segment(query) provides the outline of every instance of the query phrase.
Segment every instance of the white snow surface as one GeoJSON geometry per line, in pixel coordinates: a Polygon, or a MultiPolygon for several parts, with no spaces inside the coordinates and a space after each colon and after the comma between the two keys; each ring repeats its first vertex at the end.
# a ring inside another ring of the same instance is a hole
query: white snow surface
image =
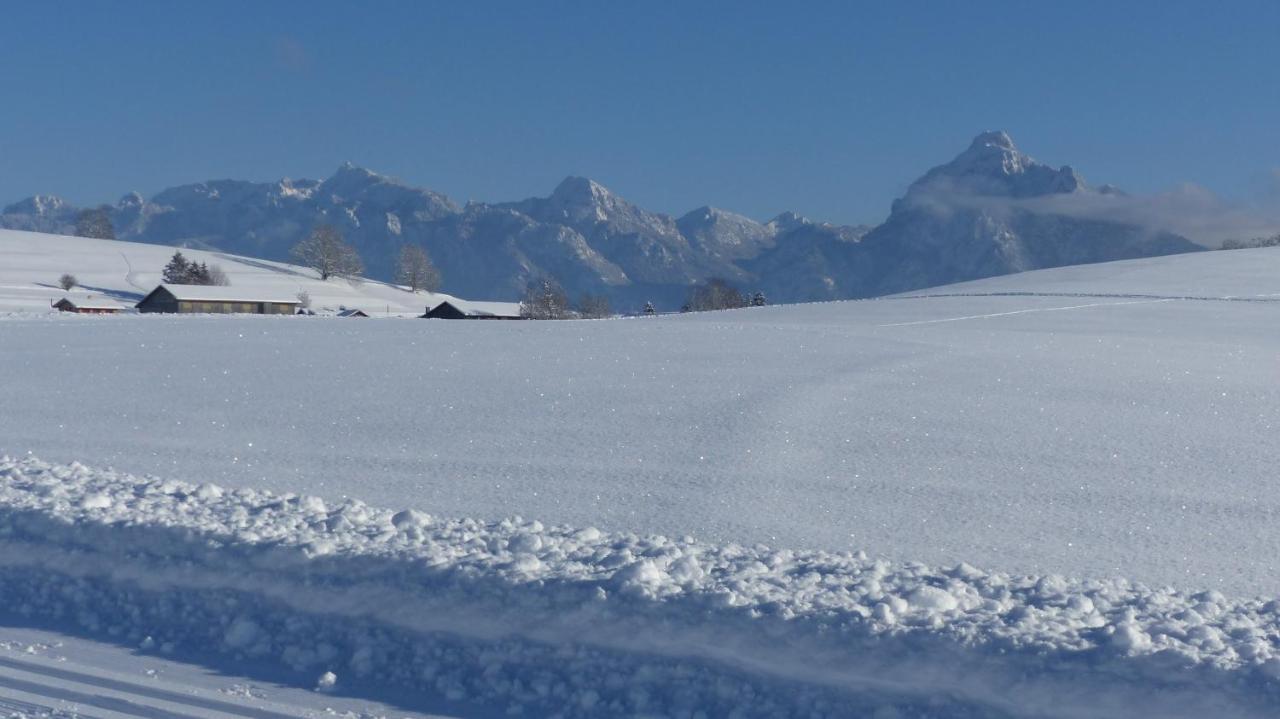
{"type": "MultiPolygon", "coordinates": [[[[178,248],[167,246],[54,235],[0,229],[0,314],[15,312],[52,312],[51,303],[65,297],[82,300],[108,298],[130,307],[161,283],[162,269],[178,248]],[[73,274],[81,284],[70,291],[63,291],[57,283],[63,273],[73,274]]],[[[443,293],[412,293],[400,287],[372,280],[351,281],[344,279],[319,280],[313,271],[294,265],[184,247],[180,250],[189,260],[220,266],[231,280],[230,288],[210,287],[199,291],[217,298],[234,297],[295,299],[303,290],[310,296],[314,310],[335,310],[341,307],[361,309],[372,317],[421,315],[426,307],[454,297],[443,293]]]]}
{"type": "Polygon", "coordinates": [[[674,317],[576,322],[360,321],[286,317],[90,317],[0,322],[0,451],[182,479],[419,507],[444,515],[494,518],[516,513],[550,522],[788,547],[867,551],[874,556],[1035,574],[1110,577],[1241,595],[1280,592],[1280,535],[1273,531],[1280,503],[1280,446],[1273,440],[1280,421],[1280,302],[1167,299],[1189,295],[1264,299],[1280,290],[1280,252],[1261,248],[1037,272],[989,281],[997,290],[1047,287],[1100,296],[961,296],[782,306],[674,317]],[[1131,290],[1157,297],[1113,297],[1131,290]]]}
{"type": "Polygon", "coordinates": [[[458,702],[559,716],[856,716],[891,710],[919,716],[1163,717],[1272,716],[1280,693],[1280,603],[1142,587],[1124,580],[1084,581],[985,572],[965,564],[947,568],[869,559],[863,554],[793,551],[557,526],[517,518],[485,523],[308,496],[203,485],[4,457],[0,461],[0,572],[7,613],[59,622],[172,652],[201,651],[281,663],[331,689],[346,675],[361,681],[421,688],[458,702]]]}

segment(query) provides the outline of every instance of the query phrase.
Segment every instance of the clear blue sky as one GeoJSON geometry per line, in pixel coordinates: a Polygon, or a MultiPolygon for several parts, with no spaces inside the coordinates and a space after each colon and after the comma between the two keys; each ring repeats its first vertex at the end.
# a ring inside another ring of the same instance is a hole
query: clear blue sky
{"type": "Polygon", "coordinates": [[[1272,191],[1280,161],[1280,2],[876,2],[872,3],[692,2],[349,2],[43,2],[6,5],[0,32],[0,205],[37,192],[62,194],[78,203],[113,201],[129,189],[149,194],[174,184],[217,178],[327,177],[345,159],[443,192],[458,200],[498,201],[545,194],[566,174],[589,175],[645,207],[677,214],[707,203],[763,218],[785,209],[838,222],[877,222],[911,179],[960,151],[983,128],[1006,128],[1025,151],[1051,164],[1072,164],[1091,180],[1149,193],[1189,180],[1241,201],[1272,191]]]}

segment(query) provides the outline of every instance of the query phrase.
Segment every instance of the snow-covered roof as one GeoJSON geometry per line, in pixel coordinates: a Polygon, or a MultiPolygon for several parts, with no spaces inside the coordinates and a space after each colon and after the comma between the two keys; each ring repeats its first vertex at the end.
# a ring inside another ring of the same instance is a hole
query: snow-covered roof
{"type": "Polygon", "coordinates": [[[77,298],[71,297],[64,297],[58,303],[66,302],[79,309],[100,310],[112,310],[117,311],[126,309],[126,306],[109,298],[103,297],[77,298]]]}
{"type": "Polygon", "coordinates": [[[168,283],[159,285],[157,289],[163,288],[177,299],[183,301],[253,302],[261,302],[298,304],[298,297],[282,294],[276,291],[213,285],[181,285],[168,283]]]}
{"type": "Polygon", "coordinates": [[[455,298],[449,298],[431,307],[431,311],[446,303],[457,309],[465,315],[477,317],[520,317],[520,304],[511,302],[468,301],[455,298]]]}

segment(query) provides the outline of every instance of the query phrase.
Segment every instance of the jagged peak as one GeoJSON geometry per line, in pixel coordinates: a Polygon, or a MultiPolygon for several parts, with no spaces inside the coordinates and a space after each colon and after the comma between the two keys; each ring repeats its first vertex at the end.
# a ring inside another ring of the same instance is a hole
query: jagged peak
{"type": "Polygon", "coordinates": [[[138,191],[131,191],[121,197],[116,204],[118,208],[124,208],[141,207],[146,203],[145,199],[138,191]]]}
{"type": "Polygon", "coordinates": [[[985,131],[976,136],[970,145],[970,149],[978,149],[993,148],[1017,153],[1017,149],[1012,139],[1008,133],[1003,130],[992,130],[985,131]]]}
{"type": "Polygon", "coordinates": [[[66,209],[71,207],[70,203],[61,196],[45,194],[36,194],[5,207],[3,212],[10,213],[36,214],[41,215],[66,209]]]}
{"type": "Polygon", "coordinates": [[[788,232],[799,227],[814,224],[812,220],[793,211],[784,211],[768,221],[765,225],[775,232],[779,234],[788,232]]]}
{"type": "Polygon", "coordinates": [[[589,178],[581,176],[568,176],[558,184],[552,193],[551,198],[564,201],[591,202],[598,202],[612,197],[612,193],[605,187],[599,183],[589,178]]]}

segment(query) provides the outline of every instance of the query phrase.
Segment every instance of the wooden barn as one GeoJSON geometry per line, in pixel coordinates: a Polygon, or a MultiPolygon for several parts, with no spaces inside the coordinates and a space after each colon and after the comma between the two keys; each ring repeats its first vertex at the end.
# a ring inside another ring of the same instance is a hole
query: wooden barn
{"type": "Polygon", "coordinates": [[[469,319],[492,320],[509,320],[522,319],[519,303],[489,302],[473,302],[454,299],[441,302],[428,310],[419,318],[434,319],[469,319]]]}
{"type": "Polygon", "coordinates": [[[219,286],[160,284],[137,304],[138,311],[145,313],[225,313],[278,314],[293,315],[299,303],[296,298],[277,295],[273,293],[219,286]]]}
{"type": "Polygon", "coordinates": [[[60,311],[82,314],[113,314],[122,311],[126,307],[107,298],[97,298],[75,299],[65,297],[51,305],[60,311]]]}

